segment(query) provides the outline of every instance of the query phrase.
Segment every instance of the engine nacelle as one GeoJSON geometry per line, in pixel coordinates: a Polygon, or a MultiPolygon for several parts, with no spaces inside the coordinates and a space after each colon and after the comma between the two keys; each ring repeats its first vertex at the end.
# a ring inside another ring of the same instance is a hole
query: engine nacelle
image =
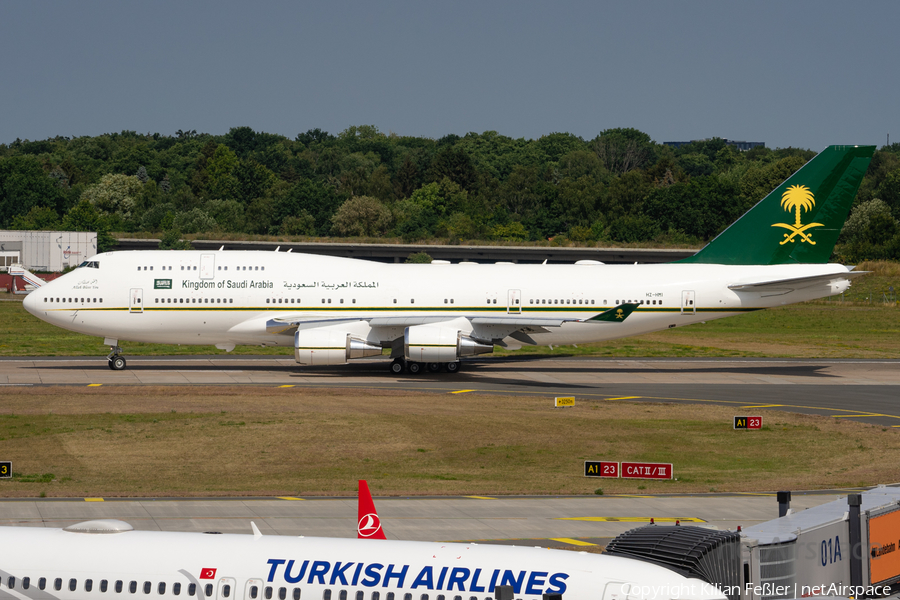
{"type": "Polygon", "coordinates": [[[492,342],[471,337],[457,329],[444,327],[440,325],[419,325],[406,328],[404,334],[404,350],[406,359],[417,362],[435,362],[444,363],[455,362],[461,357],[494,352],[492,342]]]}
{"type": "Polygon", "coordinates": [[[382,346],[354,337],[349,333],[333,330],[309,329],[311,330],[298,330],[295,334],[295,359],[297,363],[305,365],[328,365],[345,364],[351,359],[382,355],[382,346]]]}

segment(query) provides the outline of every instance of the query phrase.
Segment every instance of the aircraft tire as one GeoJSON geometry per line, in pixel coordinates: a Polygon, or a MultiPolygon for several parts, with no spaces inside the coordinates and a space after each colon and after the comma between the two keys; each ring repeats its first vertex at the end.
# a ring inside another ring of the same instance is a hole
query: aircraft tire
{"type": "Polygon", "coordinates": [[[121,356],[116,356],[108,360],[108,363],[110,369],[117,371],[125,369],[127,364],[125,358],[121,356]]]}
{"type": "Polygon", "coordinates": [[[440,372],[442,368],[442,364],[437,362],[430,362],[432,363],[427,363],[427,370],[432,373],[436,373],[440,372]]]}
{"type": "Polygon", "coordinates": [[[391,373],[395,375],[399,375],[403,373],[406,369],[405,362],[402,358],[396,358],[391,364],[389,368],[391,373]]]}
{"type": "Polygon", "coordinates": [[[416,375],[420,373],[422,369],[422,364],[415,362],[407,362],[407,371],[409,374],[416,375]]]}
{"type": "Polygon", "coordinates": [[[451,362],[444,364],[445,368],[448,373],[455,373],[459,372],[460,366],[460,361],[451,362]]]}

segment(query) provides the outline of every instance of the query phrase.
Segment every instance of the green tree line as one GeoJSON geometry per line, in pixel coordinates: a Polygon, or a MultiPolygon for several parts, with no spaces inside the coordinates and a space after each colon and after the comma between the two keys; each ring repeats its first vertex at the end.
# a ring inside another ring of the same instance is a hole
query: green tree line
{"type": "MultiPolygon", "coordinates": [[[[372,125],[352,126],[336,135],[315,128],[291,138],[237,126],[222,136],[179,130],[172,136],[126,131],[92,137],[60,137],[39,141],[17,140],[0,146],[0,229],[98,230],[101,249],[113,247],[111,232],[151,232],[172,242],[184,234],[221,232],[288,236],[400,238],[407,242],[438,239],[453,243],[482,240],[517,242],[553,239],[583,243],[626,243],[697,244],[712,238],[816,154],[810,150],[756,148],[742,153],[719,138],[694,142],[675,149],[652,141],[647,134],[632,128],[608,129],[589,140],[567,133],[552,133],[533,140],[509,138],[493,131],[434,139],[385,134],[372,125]]],[[[837,250],[841,259],[900,258],[900,143],[877,150],[837,250]]]]}

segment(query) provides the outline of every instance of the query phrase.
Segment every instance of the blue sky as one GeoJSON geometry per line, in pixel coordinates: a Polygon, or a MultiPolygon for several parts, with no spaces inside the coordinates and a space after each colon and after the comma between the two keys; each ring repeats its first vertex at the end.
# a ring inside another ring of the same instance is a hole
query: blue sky
{"type": "Polygon", "coordinates": [[[221,134],[238,125],[289,136],[317,127],[335,134],[352,125],[373,124],[383,132],[430,137],[492,130],[519,139],[565,130],[589,140],[608,127],[635,127],[659,142],[719,137],[818,150],[831,143],[884,145],[887,133],[900,142],[900,88],[896,44],[900,6],[895,0],[857,3],[831,1],[693,2],[339,2],[91,2],[3,2],[0,7],[0,143],[131,130],[172,134],[179,129],[221,134]]]}

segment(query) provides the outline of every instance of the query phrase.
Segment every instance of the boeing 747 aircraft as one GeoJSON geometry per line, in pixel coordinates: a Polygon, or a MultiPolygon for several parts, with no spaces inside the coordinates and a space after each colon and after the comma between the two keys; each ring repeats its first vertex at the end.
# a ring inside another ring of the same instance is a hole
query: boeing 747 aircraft
{"type": "Polygon", "coordinates": [[[630,336],[838,294],[860,273],[828,261],[874,150],[874,146],[829,146],[691,258],[664,265],[605,265],[597,263],[566,265],[392,264],[282,252],[236,251],[148,251],[103,253],[87,259],[75,270],[35,290],[25,300],[25,309],[42,320],[67,329],[104,338],[110,347],[109,368],[125,369],[120,341],[208,345],[229,351],[237,345],[288,346],[301,365],[333,365],[391,350],[391,372],[418,373],[423,368],[456,372],[463,357],[492,352],[495,346],[578,344],[630,336]]]}

